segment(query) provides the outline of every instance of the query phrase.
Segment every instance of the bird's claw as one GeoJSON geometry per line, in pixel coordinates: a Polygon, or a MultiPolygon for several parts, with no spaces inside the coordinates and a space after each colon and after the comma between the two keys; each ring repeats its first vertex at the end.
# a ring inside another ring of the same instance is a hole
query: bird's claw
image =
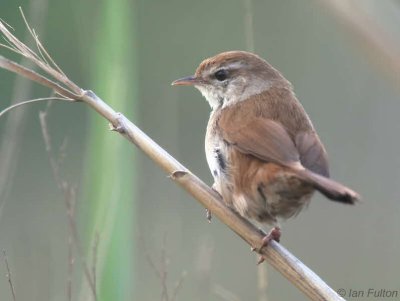
{"type": "MultiPolygon", "coordinates": [[[[263,248],[267,247],[271,240],[274,240],[278,242],[280,241],[281,233],[281,231],[279,227],[273,227],[268,233],[268,234],[263,237],[261,247],[260,246],[259,251],[260,253],[263,248]]],[[[262,255],[260,255],[260,257],[257,263],[257,265],[258,265],[265,261],[265,257],[262,255]]],[[[257,249],[253,247],[251,251],[255,251],[257,249]]]]}

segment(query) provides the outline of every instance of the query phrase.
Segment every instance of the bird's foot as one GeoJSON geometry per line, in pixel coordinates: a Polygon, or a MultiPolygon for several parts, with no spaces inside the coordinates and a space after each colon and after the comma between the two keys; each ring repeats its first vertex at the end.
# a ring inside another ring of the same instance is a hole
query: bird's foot
{"type": "MultiPolygon", "coordinates": [[[[267,247],[271,240],[274,240],[278,242],[280,241],[281,234],[281,230],[280,228],[276,226],[269,231],[267,235],[266,234],[262,240],[261,248],[260,246],[259,251],[260,251],[265,247],[267,247]]],[[[257,263],[257,265],[258,265],[265,261],[265,257],[262,255],[260,255],[260,257],[257,263]]],[[[255,250],[254,248],[251,250],[255,250]]]]}

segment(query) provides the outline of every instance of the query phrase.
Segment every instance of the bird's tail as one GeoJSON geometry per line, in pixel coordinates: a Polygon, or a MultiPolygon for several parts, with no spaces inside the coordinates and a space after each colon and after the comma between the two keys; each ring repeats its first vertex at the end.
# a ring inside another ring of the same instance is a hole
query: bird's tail
{"type": "Polygon", "coordinates": [[[343,203],[349,204],[353,204],[360,200],[360,195],[354,191],[347,187],[335,181],[325,177],[312,172],[312,171],[305,169],[298,171],[301,176],[307,181],[311,184],[319,191],[328,198],[334,201],[337,201],[343,203]]]}

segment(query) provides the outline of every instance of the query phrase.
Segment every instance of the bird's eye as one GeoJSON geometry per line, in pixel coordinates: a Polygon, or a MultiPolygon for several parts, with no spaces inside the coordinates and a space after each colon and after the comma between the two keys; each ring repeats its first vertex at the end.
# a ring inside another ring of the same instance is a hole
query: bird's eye
{"type": "Polygon", "coordinates": [[[221,69],[217,71],[214,74],[215,78],[219,81],[225,81],[223,80],[227,79],[228,75],[228,71],[225,69],[221,69]]]}

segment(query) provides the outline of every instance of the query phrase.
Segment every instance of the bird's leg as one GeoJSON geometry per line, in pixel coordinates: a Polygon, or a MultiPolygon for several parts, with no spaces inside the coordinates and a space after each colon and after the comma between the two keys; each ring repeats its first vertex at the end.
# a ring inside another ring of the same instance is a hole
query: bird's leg
{"type": "Polygon", "coordinates": [[[207,207],[206,210],[206,217],[209,223],[211,223],[212,216],[211,212],[207,207]]]}
{"type": "MultiPolygon", "coordinates": [[[[259,250],[261,251],[264,247],[268,246],[269,242],[272,240],[274,240],[278,242],[280,241],[281,233],[281,229],[277,226],[273,227],[268,233],[268,234],[263,237],[261,246],[259,250]]],[[[265,261],[265,259],[263,255],[260,255],[260,257],[258,263],[257,263],[258,265],[265,261]]]]}

